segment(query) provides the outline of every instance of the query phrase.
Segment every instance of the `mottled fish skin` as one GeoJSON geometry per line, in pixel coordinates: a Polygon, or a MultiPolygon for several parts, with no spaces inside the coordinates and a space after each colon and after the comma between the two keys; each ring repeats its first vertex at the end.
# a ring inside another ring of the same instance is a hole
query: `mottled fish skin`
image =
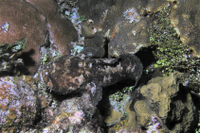
{"type": "Polygon", "coordinates": [[[85,54],[80,54],[76,56],[63,56],[55,61],[50,63],[43,68],[39,73],[43,78],[44,82],[46,83],[50,90],[51,90],[60,94],[68,94],[72,92],[76,92],[82,90],[89,91],[92,93],[96,94],[95,92],[99,90],[103,87],[109,86],[118,82],[125,79],[130,79],[134,80],[136,84],[140,78],[142,73],[143,66],[139,59],[134,55],[129,54],[123,55],[117,58],[85,58],[85,54]]]}

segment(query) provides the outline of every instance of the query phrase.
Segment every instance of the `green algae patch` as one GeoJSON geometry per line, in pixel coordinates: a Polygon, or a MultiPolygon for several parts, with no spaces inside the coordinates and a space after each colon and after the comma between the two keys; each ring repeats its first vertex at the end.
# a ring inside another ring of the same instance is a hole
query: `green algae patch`
{"type": "Polygon", "coordinates": [[[190,85],[190,88],[192,88],[199,93],[199,89],[198,89],[200,81],[199,74],[200,76],[200,58],[193,55],[192,50],[189,49],[189,47],[181,42],[180,37],[176,32],[174,28],[170,23],[169,16],[171,8],[170,6],[153,15],[155,16],[154,17],[153,21],[150,25],[149,31],[150,35],[149,42],[151,46],[155,47],[155,51],[154,49],[153,52],[154,55],[157,60],[154,65],[155,68],[160,68],[160,69],[163,74],[163,76],[167,76],[174,72],[174,71],[178,71],[183,73],[187,76],[183,79],[183,85],[186,86],[190,85]]]}
{"type": "Polygon", "coordinates": [[[17,41],[9,45],[6,49],[8,50],[10,48],[12,52],[17,52],[22,50],[26,48],[24,47],[27,45],[25,45],[27,41],[27,39],[26,38],[22,38],[17,41]]]}
{"type": "MultiPolygon", "coordinates": [[[[189,46],[182,43],[180,37],[177,33],[174,28],[170,23],[169,15],[170,13],[170,9],[169,7],[156,13],[153,22],[150,26],[149,32],[150,34],[150,45],[151,45],[155,46],[155,50],[153,52],[154,55],[157,60],[154,65],[155,68],[160,68],[160,69],[163,74],[163,76],[167,76],[171,74],[172,72],[177,71],[184,73],[184,79],[182,80],[182,84],[197,93],[198,95],[200,91],[200,77],[199,79],[200,71],[200,58],[196,56],[194,56],[192,50],[189,49],[189,46]]],[[[196,131],[196,133],[199,133],[199,121],[196,131]]]]}

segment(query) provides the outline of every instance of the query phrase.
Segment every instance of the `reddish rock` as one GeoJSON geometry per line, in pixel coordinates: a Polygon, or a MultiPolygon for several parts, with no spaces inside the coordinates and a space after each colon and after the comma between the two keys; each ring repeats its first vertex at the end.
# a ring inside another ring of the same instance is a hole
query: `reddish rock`
{"type": "Polygon", "coordinates": [[[60,51],[61,55],[68,55],[70,51],[71,45],[71,41],[76,41],[78,38],[77,33],[70,20],[65,18],[61,18],[58,13],[57,10],[58,7],[55,1],[51,0],[25,0],[35,6],[46,18],[47,19],[47,23],[48,29],[50,33],[50,36],[53,42],[54,43],[58,45],[59,53],[60,51]]]}
{"type": "Polygon", "coordinates": [[[29,72],[34,72],[39,64],[39,49],[41,45],[45,44],[48,31],[50,34],[50,39],[53,43],[57,44],[61,55],[69,54],[70,49],[71,45],[71,41],[75,41],[77,38],[77,34],[70,20],[61,18],[57,12],[57,7],[55,2],[51,0],[36,1],[38,0],[25,1],[21,0],[10,1],[12,0],[0,0],[0,39],[0,43],[12,43],[22,38],[27,38],[26,47],[20,54],[20,55],[24,60],[25,65],[28,66],[29,72]]]}
{"type": "MultiPolygon", "coordinates": [[[[1,0],[0,3],[1,3],[0,8],[0,23],[1,27],[0,36],[0,43],[8,43],[10,44],[22,38],[27,38],[26,47],[22,52],[26,52],[28,53],[23,55],[28,55],[32,57],[37,63],[35,64],[39,64],[39,49],[40,45],[44,44],[47,29],[46,25],[45,18],[41,13],[39,13],[37,9],[36,9],[28,3],[20,0],[16,0],[11,2],[10,0],[1,0]],[[8,29],[2,29],[2,28],[6,23],[9,25],[8,29]]],[[[34,65],[34,62],[32,61],[31,65],[34,65]]],[[[30,68],[33,69],[33,67],[30,68]]]]}

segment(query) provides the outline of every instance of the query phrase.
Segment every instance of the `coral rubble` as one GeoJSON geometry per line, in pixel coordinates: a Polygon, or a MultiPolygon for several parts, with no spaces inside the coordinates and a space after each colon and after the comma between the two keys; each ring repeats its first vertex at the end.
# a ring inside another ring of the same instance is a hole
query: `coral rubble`
{"type": "Polygon", "coordinates": [[[65,132],[99,132],[99,133],[103,132],[103,129],[101,127],[103,123],[102,124],[102,119],[97,109],[91,102],[90,96],[86,93],[79,97],[75,97],[70,99],[64,100],[62,102],[58,108],[58,112],[57,114],[52,120],[47,127],[43,128],[42,132],[58,132],[56,131],[65,132]]]}
{"type": "Polygon", "coordinates": [[[15,132],[24,131],[28,130],[33,127],[34,122],[37,118],[39,111],[40,105],[38,102],[35,91],[36,91],[36,86],[32,85],[33,81],[32,77],[28,76],[23,76],[21,77],[6,77],[0,78],[0,126],[1,132],[15,132]]]}
{"type": "Polygon", "coordinates": [[[97,106],[98,102],[102,99],[102,87],[106,87],[124,79],[129,79],[134,80],[136,85],[142,73],[142,65],[139,59],[134,55],[123,55],[116,59],[111,59],[97,58],[99,59],[85,57],[85,54],[82,53],[76,56],[63,56],[55,61],[49,63],[41,67],[37,74],[34,77],[34,82],[31,77],[23,76],[21,78],[7,77],[1,78],[1,87],[0,85],[1,93],[0,114],[2,131],[41,131],[45,132],[50,131],[78,131],[103,132],[102,126],[103,122],[102,118],[98,111],[97,106]],[[62,94],[68,98],[60,103],[52,95],[49,90],[54,92],[58,95],[62,94]],[[26,116],[22,115],[26,112],[26,116]],[[74,97],[70,97],[71,94],[74,97]],[[19,124],[23,124],[23,126],[19,124]]]}
{"type": "Polygon", "coordinates": [[[25,47],[26,39],[21,39],[11,44],[5,44],[7,43],[0,44],[0,73],[3,77],[3,73],[7,73],[14,74],[18,73],[18,67],[24,66],[22,65],[24,64],[22,59],[16,57],[16,53],[24,49],[25,47]]]}
{"type": "MultiPolygon", "coordinates": [[[[61,94],[67,96],[69,100],[64,100],[61,105],[54,105],[57,107],[43,107],[45,111],[44,110],[43,116],[45,116],[42,123],[49,122],[48,126],[42,129],[44,131],[53,131],[57,130],[62,131],[69,131],[73,129],[75,131],[90,131],[94,132],[101,131],[102,118],[98,112],[97,105],[102,98],[102,87],[106,87],[111,85],[119,81],[126,79],[130,79],[135,81],[136,85],[142,73],[142,65],[138,58],[134,55],[123,55],[116,59],[93,58],[89,58],[85,57],[87,53],[82,53],[75,56],[63,56],[60,58],[43,66],[34,77],[36,81],[39,84],[48,88],[47,90],[53,91],[57,94],[61,94]],[[68,96],[74,96],[71,98],[68,96]],[[56,117],[52,118],[52,115],[56,117]],[[95,125],[94,127],[91,125],[95,125]]],[[[42,93],[40,97],[44,97],[42,93]]],[[[49,101],[47,100],[41,100],[44,101],[49,101]]]]}
{"type": "Polygon", "coordinates": [[[151,23],[149,28],[150,40],[150,45],[154,46],[153,54],[157,60],[155,64],[153,65],[155,68],[159,68],[160,70],[163,74],[163,76],[167,76],[176,71],[184,72],[186,74],[185,79],[183,82],[184,86],[188,86],[189,87],[197,92],[199,92],[199,83],[200,79],[199,76],[199,72],[200,66],[199,57],[194,56],[193,52],[190,50],[189,46],[185,45],[180,39],[179,36],[172,25],[170,23],[170,13],[172,6],[169,6],[164,9],[161,10],[155,14],[152,23],[151,23]]]}
{"type": "Polygon", "coordinates": [[[164,126],[161,131],[164,132],[188,132],[193,131],[197,118],[196,120],[197,111],[194,107],[194,104],[191,95],[187,89],[183,87],[184,88],[181,88],[180,83],[182,76],[182,74],[176,72],[167,77],[158,77],[153,79],[149,81],[147,85],[143,86],[140,91],[143,97],[144,97],[143,100],[139,100],[135,103],[133,107],[136,113],[137,118],[139,118],[139,123],[144,126],[147,126],[152,116],[156,116],[159,121],[161,126],[164,126]]]}
{"type": "MultiPolygon", "coordinates": [[[[194,104],[190,93],[187,89],[180,85],[183,75],[178,72],[173,72],[170,76],[166,77],[157,77],[152,79],[145,85],[134,90],[132,96],[131,100],[124,106],[126,115],[124,115],[122,120],[120,121],[115,118],[120,118],[120,115],[116,115],[112,114],[108,117],[113,117],[113,119],[106,122],[115,122],[113,126],[109,128],[109,132],[132,132],[130,133],[143,132],[150,133],[154,132],[159,133],[159,132],[163,133],[170,132],[189,132],[193,131],[198,118],[197,110],[194,106],[194,104]]],[[[110,108],[113,109],[113,107],[110,108]]]]}

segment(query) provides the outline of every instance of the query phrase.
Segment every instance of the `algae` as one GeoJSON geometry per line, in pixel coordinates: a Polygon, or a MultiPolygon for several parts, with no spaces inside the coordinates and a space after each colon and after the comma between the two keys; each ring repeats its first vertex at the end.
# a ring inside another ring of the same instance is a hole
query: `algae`
{"type": "MultiPolygon", "coordinates": [[[[151,25],[149,29],[150,37],[150,45],[153,45],[155,49],[153,52],[154,55],[157,60],[155,64],[154,65],[155,68],[160,68],[160,69],[163,74],[163,76],[167,76],[171,74],[172,72],[177,71],[184,73],[184,77],[182,80],[182,84],[187,87],[198,95],[200,94],[200,57],[194,55],[194,53],[189,47],[189,46],[180,41],[180,37],[177,33],[174,28],[170,23],[169,14],[170,16],[170,6],[155,14],[153,23],[151,25]]],[[[200,120],[195,131],[196,133],[200,133],[200,120]]]]}
{"type": "Polygon", "coordinates": [[[157,13],[154,14],[154,19],[150,26],[149,30],[150,36],[149,41],[150,39],[150,45],[154,47],[153,53],[155,57],[157,60],[155,64],[154,65],[155,68],[160,68],[160,69],[163,74],[163,76],[168,76],[175,71],[177,71],[181,72],[185,74],[185,78],[183,80],[183,84],[184,86],[188,86],[197,92],[200,92],[199,88],[200,78],[199,79],[200,71],[200,58],[196,56],[194,56],[192,50],[190,50],[188,45],[184,44],[180,41],[180,37],[176,32],[174,28],[170,23],[169,17],[171,8],[170,5],[157,13]]]}
{"type": "Polygon", "coordinates": [[[21,50],[25,49],[26,44],[27,40],[26,38],[22,38],[18,40],[11,44],[5,43],[0,44],[0,73],[5,72],[11,73],[14,74],[18,74],[20,73],[18,69],[17,68],[18,66],[22,66],[24,64],[22,59],[18,57],[16,53],[20,52],[21,50]]]}

